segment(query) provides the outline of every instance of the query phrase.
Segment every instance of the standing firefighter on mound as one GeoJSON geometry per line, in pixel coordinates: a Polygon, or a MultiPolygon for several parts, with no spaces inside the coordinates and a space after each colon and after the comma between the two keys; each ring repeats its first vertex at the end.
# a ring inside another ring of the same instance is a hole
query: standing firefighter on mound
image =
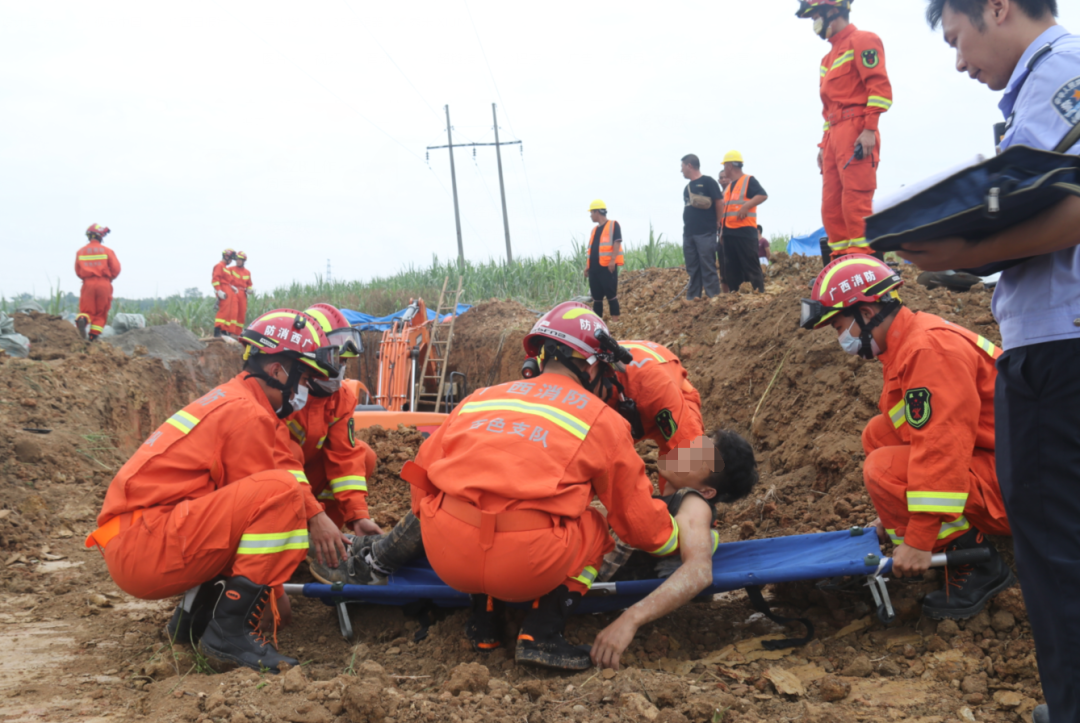
{"type": "Polygon", "coordinates": [[[591,231],[585,276],[588,280],[593,301],[593,310],[599,316],[603,317],[603,302],[607,298],[612,321],[618,321],[620,316],[620,307],[618,297],[618,267],[624,265],[621,228],[618,222],[607,218],[606,204],[601,200],[594,200],[590,206],[590,212],[593,222],[597,224],[591,231]]]}
{"type": "Polygon", "coordinates": [[[198,642],[206,656],[214,660],[277,672],[280,663],[297,664],[297,660],[279,654],[269,635],[276,637],[278,619],[288,620],[289,608],[282,586],[307,554],[310,527],[314,543],[327,536],[317,528],[323,513],[303,487],[289,451],[288,432],[280,419],[305,403],[308,379],[336,376],[339,366],[336,347],[328,347],[316,321],[297,311],[283,309],[260,316],[244,332],[240,342],[248,346],[242,373],[174,414],[152,433],[110,482],[96,530],[86,539],[87,547],[98,546],[117,585],[135,598],[158,600],[188,592],[166,629],[172,640],[198,642]]]}
{"type": "Polygon", "coordinates": [[[995,470],[993,397],[999,349],[983,337],[933,315],[904,308],[896,289],[903,283],[898,273],[871,256],[846,256],[827,265],[814,282],[812,298],[802,300],[801,325],[805,330],[833,326],[846,353],[881,362],[885,381],[879,404],[880,414],[870,420],[862,435],[865,453],[864,481],[879,517],[874,524],[883,542],[886,534],[896,546],[892,571],[899,577],[917,576],[929,569],[932,552],[986,547],[991,555],[987,562],[946,568],[945,587],[924,597],[923,610],[930,618],[966,619],[979,613],[993,596],[1015,583],[1015,576],[983,534],[1011,535],[995,470]]]}
{"type": "Polygon", "coordinates": [[[886,71],[883,45],[878,35],[858,29],[848,21],[852,0],[801,0],[797,18],[813,18],[815,32],[833,46],[820,66],[820,94],[823,104],[824,134],[819,146],[818,164],[823,176],[822,219],[828,238],[828,247],[833,257],[854,253],[870,254],[869,245],[865,237],[865,218],[871,214],[880,154],[879,117],[892,106],[892,88],[886,71]]]}
{"type": "Polygon", "coordinates": [[[678,526],[662,501],[651,499],[652,486],[634,446],[627,423],[601,399],[611,367],[617,363],[597,337],[608,333],[602,319],[582,304],[562,303],[541,318],[524,341],[527,353],[538,358],[542,372],[537,378],[477,390],[460,404],[442,426],[422,444],[415,463],[405,466],[401,476],[413,485],[413,511],[420,520],[424,546],[433,569],[451,587],[474,595],[466,634],[477,650],[499,648],[504,602],[534,601],[520,628],[515,660],[568,671],[591,668],[589,650],[573,646],[562,637],[566,618],[589,589],[606,554],[615,546],[608,532],[608,524],[629,544],[658,556],[678,551],[678,526]],[[589,503],[597,495],[608,511],[607,519],[589,503]]]}
{"type": "Polygon", "coordinates": [[[110,233],[110,228],[94,223],[85,231],[89,242],[78,251],[75,266],[76,275],[82,280],[82,286],[79,303],[79,313],[76,319],[76,326],[82,336],[92,341],[98,338],[106,325],[111,308],[113,291],[112,282],[121,273],[121,267],[114,252],[104,245],[104,237],[110,233]]]}

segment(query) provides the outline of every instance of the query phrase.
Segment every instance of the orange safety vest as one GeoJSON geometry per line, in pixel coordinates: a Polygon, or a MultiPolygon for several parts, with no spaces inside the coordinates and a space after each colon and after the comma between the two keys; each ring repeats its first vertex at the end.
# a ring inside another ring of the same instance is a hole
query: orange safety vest
{"type": "MultiPolygon", "coordinates": [[[[610,219],[605,222],[602,228],[599,241],[599,262],[602,267],[608,267],[613,253],[612,233],[615,221],[610,219]]],[[[591,247],[596,242],[597,230],[601,228],[598,224],[591,232],[590,239],[590,253],[587,259],[587,270],[589,267],[589,259],[591,256],[591,247]]],[[[624,256],[620,253],[615,258],[615,262],[617,266],[624,266],[624,256]]]]}
{"type": "Polygon", "coordinates": [[[728,186],[724,193],[725,210],[724,215],[724,227],[734,229],[748,227],[757,228],[757,214],[756,205],[744,219],[738,219],[737,214],[743,203],[749,200],[747,196],[748,183],[752,175],[743,175],[739,180],[728,186]]]}

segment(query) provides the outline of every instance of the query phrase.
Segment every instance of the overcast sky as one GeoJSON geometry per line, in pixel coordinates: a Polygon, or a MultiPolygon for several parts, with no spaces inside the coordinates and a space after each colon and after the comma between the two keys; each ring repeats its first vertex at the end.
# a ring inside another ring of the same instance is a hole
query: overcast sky
{"type": "MultiPolygon", "coordinates": [[[[738,148],[770,197],[758,216],[768,232],[807,232],[820,226],[820,180],[815,161],[822,126],[817,69],[829,46],[794,16],[795,0],[632,3],[614,1],[515,3],[475,0],[260,2],[188,0],[182,3],[0,0],[0,97],[3,103],[0,168],[4,244],[0,294],[47,293],[51,285],[78,292],[72,261],[87,226],[96,221],[114,229],[107,239],[124,265],[115,293],[126,297],[165,296],[196,285],[209,295],[211,268],[225,246],[247,251],[256,290],[313,279],[331,262],[335,278],[368,279],[457,254],[448,153],[424,148],[447,143],[443,106],[449,103],[456,142],[492,142],[491,102],[499,105],[501,139],[524,141],[503,151],[511,234],[515,257],[567,250],[589,230],[588,204],[603,198],[631,244],[646,240],[650,223],[668,239],[681,240],[681,155],[697,153],[707,174],[717,175],[725,151],[738,148]]],[[[991,153],[998,95],[954,71],[954,53],[924,24],[922,0],[860,0],[851,19],[883,38],[896,103],[883,119],[879,195],[981,153],[991,153]]],[[[465,254],[476,261],[505,255],[494,148],[455,151],[465,254]]],[[[1080,31],[1080,3],[1069,2],[1059,22],[1080,31]]]]}

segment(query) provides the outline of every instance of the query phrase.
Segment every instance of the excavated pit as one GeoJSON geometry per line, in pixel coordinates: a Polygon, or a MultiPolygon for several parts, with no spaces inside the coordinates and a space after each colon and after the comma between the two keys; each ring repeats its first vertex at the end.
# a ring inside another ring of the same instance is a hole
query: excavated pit
{"type": "MultiPolygon", "coordinates": [[[[1000,594],[984,613],[961,624],[920,619],[918,600],[940,580],[889,584],[901,619],[888,629],[875,620],[866,589],[824,593],[807,582],[769,589],[778,612],[812,618],[818,637],[802,649],[765,652],[758,638],[784,630],[755,614],[741,591],[689,606],[640,630],[618,672],[559,675],[515,666],[511,652],[471,653],[463,638],[464,613],[437,616],[424,639],[414,640],[421,623],[398,608],[352,607],[355,641],[341,640],[333,610],[317,601],[293,598],[294,624],[279,632],[281,649],[303,660],[304,666],[277,677],[244,670],[205,676],[189,645],[168,646],[162,631],[175,601],[137,601],[115,588],[98,553],[81,549],[112,475],[144,437],[169,414],[240,369],[238,347],[215,341],[165,366],[161,359],[80,341],[66,321],[41,314],[15,317],[18,330],[33,340],[31,359],[0,358],[0,547],[0,637],[6,645],[0,714],[6,720],[128,720],[292,723],[446,721],[520,722],[683,721],[842,723],[857,721],[1024,721],[1040,695],[1030,630],[1018,588],[1000,594]]],[[[869,522],[875,515],[861,484],[860,430],[876,409],[881,368],[843,354],[831,333],[797,331],[798,303],[819,266],[814,261],[781,259],[768,269],[766,294],[735,294],[708,301],[681,301],[685,273],[680,269],[630,272],[622,279],[623,320],[611,327],[618,338],[661,341],[680,354],[703,398],[706,425],[729,427],[753,440],[762,470],[761,484],[750,498],[723,510],[718,525],[723,541],[839,529],[869,522]]],[[[450,367],[466,373],[471,387],[517,378],[522,338],[537,316],[516,303],[501,301],[481,304],[459,319],[450,367]]],[[[379,454],[380,466],[369,482],[372,515],[381,526],[395,523],[408,508],[409,490],[396,474],[423,441],[413,430],[375,428],[361,432],[379,454]]],[[[980,288],[964,294],[915,287],[911,269],[905,269],[904,299],[912,308],[930,311],[1000,341],[989,311],[990,293],[980,288]]],[[[589,643],[613,615],[574,617],[566,634],[575,643],[589,643]]],[[[639,446],[655,477],[655,448],[639,446]]],[[[521,618],[512,616],[506,633],[513,634],[521,618]]],[[[311,580],[304,568],[293,579],[311,580]]]]}

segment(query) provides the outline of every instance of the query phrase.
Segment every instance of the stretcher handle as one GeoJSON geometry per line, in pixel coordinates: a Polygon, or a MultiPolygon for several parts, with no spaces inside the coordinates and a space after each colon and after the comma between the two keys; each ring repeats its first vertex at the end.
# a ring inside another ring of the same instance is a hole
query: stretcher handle
{"type": "MultiPolygon", "coordinates": [[[[954,550],[946,552],[932,554],[930,568],[971,564],[984,562],[990,559],[990,549],[983,547],[961,550],[954,550]]],[[[892,558],[887,557],[882,559],[880,568],[876,574],[884,575],[892,571],[892,558]]]]}

